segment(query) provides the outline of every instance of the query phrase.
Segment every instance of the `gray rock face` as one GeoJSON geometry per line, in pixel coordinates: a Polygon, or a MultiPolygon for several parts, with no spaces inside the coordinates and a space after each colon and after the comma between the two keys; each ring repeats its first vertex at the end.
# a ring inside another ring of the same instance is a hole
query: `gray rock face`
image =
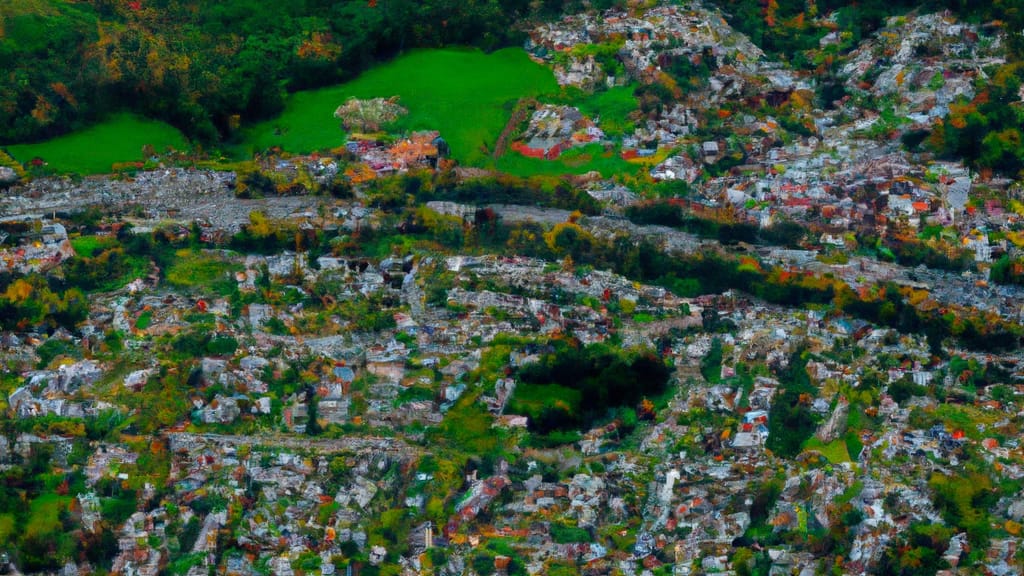
{"type": "Polygon", "coordinates": [[[1024,518],[1024,500],[1015,500],[1010,506],[1007,514],[1012,520],[1019,521],[1024,518]]]}
{"type": "Polygon", "coordinates": [[[3,166],[0,166],[0,186],[7,186],[12,185],[18,182],[19,178],[18,174],[11,168],[3,166]]]}
{"type": "Polygon", "coordinates": [[[824,443],[829,443],[843,435],[846,432],[849,404],[842,398],[827,421],[823,423],[816,433],[816,437],[824,443]]]}

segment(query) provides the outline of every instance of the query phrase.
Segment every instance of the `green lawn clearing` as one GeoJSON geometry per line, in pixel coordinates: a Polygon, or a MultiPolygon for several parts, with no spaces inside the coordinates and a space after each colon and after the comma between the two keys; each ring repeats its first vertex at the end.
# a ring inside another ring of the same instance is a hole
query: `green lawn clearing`
{"type": "Polygon", "coordinates": [[[489,160],[488,150],[493,146],[511,114],[511,106],[518,98],[558,92],[558,87],[550,70],[530,60],[522,49],[508,48],[488,54],[472,49],[440,49],[415,51],[366,72],[348,83],[291,95],[281,116],[247,129],[240,154],[245,156],[277,145],[293,154],[340,146],[346,139],[333,111],[350,97],[367,98],[400,96],[400,105],[409,110],[409,114],[397,122],[395,128],[400,130],[437,129],[448,142],[454,157],[466,164],[485,165],[489,160]]]}
{"type": "Polygon", "coordinates": [[[0,542],[11,542],[15,541],[16,533],[16,519],[14,515],[9,513],[0,514],[0,542]]]}
{"type": "Polygon", "coordinates": [[[174,263],[167,271],[166,278],[171,285],[182,288],[193,287],[209,287],[215,284],[223,284],[227,285],[234,282],[233,274],[241,270],[242,265],[213,254],[202,252],[197,252],[187,249],[183,249],[176,252],[177,257],[174,263]]]}
{"type": "Polygon", "coordinates": [[[808,451],[812,450],[820,452],[829,462],[833,463],[850,462],[852,461],[845,441],[841,438],[827,444],[823,444],[817,437],[813,437],[804,444],[804,450],[808,451]]]}
{"type": "Polygon", "coordinates": [[[634,127],[634,123],[629,116],[639,109],[639,102],[634,94],[637,85],[630,85],[612,88],[594,93],[566,103],[578,107],[584,115],[596,120],[603,131],[610,136],[621,136],[626,133],[631,133],[634,127]]]}
{"type": "Polygon", "coordinates": [[[113,163],[143,161],[143,147],[150,144],[158,154],[169,148],[183,150],[188,146],[187,141],[177,129],[163,122],[147,119],[134,114],[123,113],[110,116],[106,121],[72,133],[34,144],[22,144],[6,146],[7,151],[18,161],[25,164],[38,157],[45,161],[51,169],[59,173],[98,174],[111,172],[113,163]]]}
{"type": "Polygon", "coordinates": [[[115,238],[88,235],[72,238],[70,242],[77,256],[85,258],[90,258],[95,256],[104,250],[115,247],[118,244],[115,238]]]}
{"type": "Polygon", "coordinates": [[[527,415],[532,418],[538,418],[547,407],[560,407],[568,413],[577,413],[581,400],[581,394],[578,390],[574,390],[557,384],[543,385],[527,384],[523,383],[518,385],[509,403],[507,413],[527,415]]]}
{"type": "Polygon", "coordinates": [[[629,161],[622,158],[616,149],[607,150],[600,144],[591,144],[570,149],[554,160],[549,160],[527,157],[514,151],[507,152],[497,162],[497,170],[517,176],[554,176],[566,174],[582,174],[592,171],[597,171],[604,177],[610,177],[617,174],[639,175],[648,171],[653,163],[646,160],[629,161]]]}
{"type": "Polygon", "coordinates": [[[31,503],[30,513],[25,531],[26,534],[47,534],[60,530],[59,513],[62,505],[66,505],[70,502],[71,498],[50,493],[42,495],[31,503]]]}

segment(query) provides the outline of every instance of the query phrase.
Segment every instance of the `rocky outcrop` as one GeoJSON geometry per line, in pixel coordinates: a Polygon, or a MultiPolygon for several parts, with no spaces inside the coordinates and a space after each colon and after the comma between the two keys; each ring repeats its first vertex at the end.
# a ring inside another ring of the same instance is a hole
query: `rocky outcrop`
{"type": "Polygon", "coordinates": [[[849,404],[845,398],[840,398],[838,403],[831,415],[819,428],[816,433],[816,437],[822,442],[827,444],[842,436],[846,432],[848,416],[849,404]]]}
{"type": "Polygon", "coordinates": [[[12,168],[4,166],[0,166],[0,187],[7,187],[15,184],[20,180],[18,173],[12,168]]]}

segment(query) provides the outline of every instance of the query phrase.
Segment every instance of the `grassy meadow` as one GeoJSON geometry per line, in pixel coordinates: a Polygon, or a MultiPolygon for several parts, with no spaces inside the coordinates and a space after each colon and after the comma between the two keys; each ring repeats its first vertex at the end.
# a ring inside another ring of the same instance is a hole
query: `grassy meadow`
{"type": "Polygon", "coordinates": [[[116,247],[117,243],[116,239],[109,237],[87,235],[70,238],[70,242],[77,256],[85,258],[92,258],[107,249],[116,247]]]}
{"type": "Polygon", "coordinates": [[[639,102],[634,95],[637,84],[615,87],[589,94],[572,95],[567,104],[577,106],[584,115],[597,120],[600,127],[606,134],[613,137],[631,133],[634,127],[634,122],[630,117],[639,107],[639,102]]]}
{"type": "Polygon", "coordinates": [[[813,437],[807,441],[804,447],[805,452],[811,450],[820,452],[829,462],[833,463],[852,462],[853,460],[850,455],[845,441],[841,438],[833,441],[827,444],[822,443],[817,437],[813,437]]]}
{"type": "Polygon", "coordinates": [[[350,82],[341,85],[296,93],[288,97],[283,115],[246,129],[241,152],[245,155],[276,146],[297,154],[340,146],[345,140],[338,120],[333,117],[334,110],[350,97],[365,98],[400,96],[400,104],[410,112],[396,123],[398,129],[437,129],[449,143],[454,157],[466,164],[481,166],[489,162],[488,151],[494,144],[510,116],[511,106],[518,98],[555,93],[558,88],[551,71],[533,61],[520,49],[508,48],[489,54],[470,49],[447,49],[415,51],[366,72],[350,82]]]}
{"type": "Polygon", "coordinates": [[[496,168],[502,172],[518,176],[554,176],[568,174],[582,174],[596,170],[605,178],[618,174],[638,175],[649,170],[651,166],[657,163],[657,158],[624,160],[617,149],[605,149],[601,144],[588,144],[590,145],[569,149],[555,160],[547,160],[527,157],[513,151],[507,153],[497,160],[496,168]]]}
{"type": "Polygon", "coordinates": [[[211,286],[219,284],[229,288],[235,281],[232,274],[242,270],[242,265],[228,260],[218,255],[186,249],[177,250],[174,263],[167,271],[166,275],[168,283],[175,287],[184,288],[211,286]]]}
{"type": "Polygon", "coordinates": [[[187,148],[187,141],[177,129],[163,122],[144,118],[134,114],[122,113],[111,116],[103,122],[69,134],[38,143],[6,146],[7,151],[23,165],[37,157],[43,159],[54,172],[86,174],[109,173],[114,163],[143,160],[143,147],[150,144],[158,154],[169,148],[180,150],[187,148]]]}

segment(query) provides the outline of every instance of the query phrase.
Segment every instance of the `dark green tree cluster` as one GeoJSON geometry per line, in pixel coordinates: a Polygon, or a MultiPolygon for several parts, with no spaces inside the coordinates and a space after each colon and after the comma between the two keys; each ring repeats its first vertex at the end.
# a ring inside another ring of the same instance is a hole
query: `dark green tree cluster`
{"type": "Polygon", "coordinates": [[[949,538],[954,535],[953,530],[939,524],[929,524],[918,522],[911,525],[901,538],[888,548],[873,572],[880,575],[919,576],[934,574],[943,569],[948,568],[948,564],[942,557],[949,544],[949,538]]]}
{"type": "Polygon", "coordinates": [[[697,87],[703,84],[718,69],[718,62],[710,48],[705,48],[701,54],[693,56],[684,55],[678,56],[665,56],[660,63],[663,69],[682,87],[697,87]]]}
{"type": "Polygon", "coordinates": [[[64,288],[52,286],[46,277],[36,273],[23,276],[0,275],[0,327],[4,330],[25,330],[31,328],[51,329],[61,327],[72,329],[88,316],[88,302],[84,294],[77,288],[64,288]]]}
{"type": "Polygon", "coordinates": [[[715,239],[724,244],[731,245],[741,242],[753,244],[772,245],[780,245],[797,248],[809,232],[801,225],[789,220],[783,220],[768,228],[760,229],[754,224],[746,222],[722,222],[702,216],[688,210],[678,201],[651,201],[627,207],[626,214],[634,223],[670,226],[704,238],[715,239]]]}
{"type": "Polygon", "coordinates": [[[796,456],[801,450],[804,442],[809,439],[816,429],[816,422],[810,407],[815,389],[806,370],[809,357],[805,353],[797,352],[791,356],[788,366],[780,375],[781,395],[773,401],[769,417],[769,434],[766,447],[778,455],[789,458],[796,456]]]}
{"type": "Polygon", "coordinates": [[[238,343],[232,336],[217,336],[207,331],[195,330],[182,333],[174,337],[170,343],[172,349],[186,358],[197,358],[209,355],[230,355],[237,349],[238,343]]]}
{"type": "MultiPolygon", "coordinates": [[[[122,248],[118,247],[104,251],[93,257],[75,257],[64,264],[67,283],[87,292],[102,289],[110,289],[112,282],[117,282],[126,274],[132,270],[132,264],[122,248]]],[[[123,286],[123,282],[113,288],[123,286]]]]}
{"type": "Polygon", "coordinates": [[[700,368],[701,373],[707,382],[716,383],[721,380],[721,369],[723,357],[723,349],[721,339],[716,337],[712,339],[710,348],[707,354],[702,358],[700,368]]]}
{"type": "Polygon", "coordinates": [[[972,253],[951,245],[948,250],[941,250],[915,238],[903,236],[897,237],[891,236],[883,240],[871,234],[857,234],[857,241],[862,246],[873,247],[879,257],[886,260],[894,260],[905,267],[915,267],[922,265],[934,269],[962,272],[973,268],[974,260],[972,253]]]}
{"type": "Polygon", "coordinates": [[[621,407],[635,407],[644,397],[658,395],[664,391],[670,372],[664,361],[650,351],[626,351],[604,344],[593,344],[582,348],[576,343],[555,341],[555,350],[543,355],[538,362],[524,366],[518,373],[519,380],[525,387],[555,385],[578,392],[578,406],[547,404],[531,418],[530,429],[541,433],[591,426],[600,420],[608,418],[609,412],[621,407]]]}
{"type": "Polygon", "coordinates": [[[994,487],[990,478],[985,473],[971,472],[957,475],[947,475],[934,472],[928,483],[933,495],[933,502],[947,524],[967,533],[972,547],[981,550],[988,546],[992,524],[988,510],[993,508],[1000,495],[999,491],[994,487]]]}
{"type": "Polygon", "coordinates": [[[894,401],[901,405],[912,397],[925,396],[928,392],[928,388],[916,384],[909,378],[903,378],[889,385],[888,389],[888,393],[894,401]]]}

